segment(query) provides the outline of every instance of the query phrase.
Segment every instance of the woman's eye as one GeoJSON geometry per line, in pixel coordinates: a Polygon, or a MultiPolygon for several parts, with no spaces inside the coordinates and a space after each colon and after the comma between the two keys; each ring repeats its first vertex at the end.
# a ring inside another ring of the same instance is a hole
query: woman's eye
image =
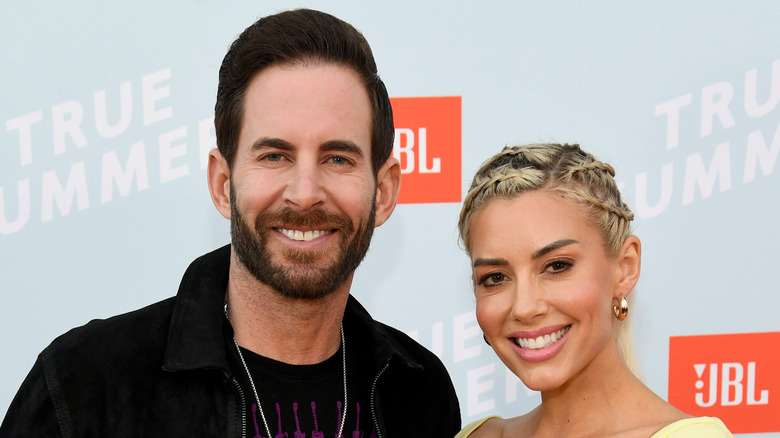
{"type": "Polygon", "coordinates": [[[568,261],[557,260],[549,263],[546,268],[549,272],[556,273],[560,273],[568,269],[572,265],[568,261]]]}
{"type": "Polygon", "coordinates": [[[491,273],[480,278],[479,284],[487,287],[496,286],[506,279],[503,274],[499,273],[491,273]]]}

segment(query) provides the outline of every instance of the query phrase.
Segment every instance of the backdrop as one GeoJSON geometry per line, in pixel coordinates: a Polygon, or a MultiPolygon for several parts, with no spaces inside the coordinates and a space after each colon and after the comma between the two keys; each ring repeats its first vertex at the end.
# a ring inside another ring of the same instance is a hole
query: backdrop
{"type": "Polygon", "coordinates": [[[645,381],[658,394],[696,415],[719,415],[736,432],[779,437],[780,296],[775,275],[780,267],[780,107],[780,4],[771,1],[541,2],[497,1],[477,4],[465,1],[325,2],[198,1],[152,2],[15,2],[2,8],[0,48],[0,355],[0,412],[4,412],[37,355],[57,335],[91,320],[126,312],[173,295],[190,260],[229,241],[229,224],[213,208],[205,181],[205,156],[215,144],[212,121],[218,67],[230,42],[259,16],[300,6],[325,10],[355,25],[370,41],[396,110],[397,152],[404,168],[402,200],[389,222],[377,230],[368,257],[358,270],[352,290],[375,317],[412,335],[442,358],[456,384],[465,423],[492,412],[508,417],[524,413],[539,403],[539,395],[524,388],[485,345],[475,319],[468,260],[457,242],[456,222],[462,198],[478,165],[505,145],[541,141],[576,142],[616,167],[624,196],[637,215],[633,229],[643,242],[643,267],[632,317],[645,381]]]}

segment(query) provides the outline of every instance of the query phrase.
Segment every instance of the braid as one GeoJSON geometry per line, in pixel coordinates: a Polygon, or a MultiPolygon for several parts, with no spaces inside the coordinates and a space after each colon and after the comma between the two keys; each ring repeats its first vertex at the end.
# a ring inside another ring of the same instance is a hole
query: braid
{"type": "Polygon", "coordinates": [[[573,197],[583,202],[591,204],[610,213],[611,213],[626,221],[632,221],[634,218],[634,213],[630,211],[628,206],[624,203],[619,207],[614,206],[590,195],[589,194],[575,191],[564,191],[573,197]]]}
{"type": "Polygon", "coordinates": [[[595,160],[589,163],[584,163],[578,164],[571,168],[569,172],[573,174],[578,172],[597,171],[602,171],[607,173],[614,178],[615,172],[613,167],[608,164],[595,160]]]}
{"type": "Polygon", "coordinates": [[[581,149],[578,144],[532,144],[521,146],[508,146],[482,165],[476,174],[465,199],[459,220],[459,226],[462,244],[468,249],[469,224],[474,213],[493,198],[510,199],[526,191],[543,189],[558,192],[585,205],[598,227],[603,231],[605,245],[611,253],[616,253],[630,232],[629,225],[634,216],[628,206],[622,201],[614,179],[615,171],[613,167],[581,149]]]}
{"type": "Polygon", "coordinates": [[[589,187],[596,188],[602,188],[615,193],[611,193],[607,196],[593,196],[586,190],[570,190],[574,197],[580,200],[594,205],[606,211],[614,214],[627,221],[633,220],[634,215],[626,204],[620,200],[620,196],[617,192],[617,186],[614,180],[615,172],[614,168],[610,165],[597,160],[592,156],[588,154],[589,161],[577,164],[568,169],[567,175],[564,179],[567,181],[576,180],[578,175],[583,180],[587,182],[589,187]]]}

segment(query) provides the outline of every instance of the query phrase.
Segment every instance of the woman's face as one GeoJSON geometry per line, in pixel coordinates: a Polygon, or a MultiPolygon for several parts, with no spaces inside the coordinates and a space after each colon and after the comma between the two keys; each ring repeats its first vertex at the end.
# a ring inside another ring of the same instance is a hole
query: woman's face
{"type": "Polygon", "coordinates": [[[542,391],[558,388],[576,376],[593,369],[604,371],[603,365],[620,358],[616,340],[616,321],[612,308],[614,298],[629,293],[634,283],[625,291],[624,272],[620,255],[613,259],[606,255],[601,233],[587,216],[583,206],[552,192],[530,191],[510,200],[500,198],[491,201],[474,215],[469,243],[475,287],[477,319],[488,341],[502,360],[529,388],[542,391]]]}

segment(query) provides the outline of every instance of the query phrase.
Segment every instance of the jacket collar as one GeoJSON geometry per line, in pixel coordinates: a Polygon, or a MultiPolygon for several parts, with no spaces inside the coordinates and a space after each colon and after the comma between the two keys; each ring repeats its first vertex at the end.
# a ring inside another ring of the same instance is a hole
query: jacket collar
{"type": "MultiPolygon", "coordinates": [[[[230,244],[195,259],[187,269],[182,279],[176,299],[169,330],[163,368],[170,371],[181,371],[208,368],[217,368],[228,371],[224,330],[232,330],[224,318],[224,297],[228,282],[230,259],[230,244]]],[[[397,339],[404,336],[395,329],[375,321],[358,301],[350,295],[345,309],[344,324],[348,337],[354,339],[363,353],[372,357],[377,371],[396,357],[405,365],[412,368],[423,368],[397,339]]]]}
{"type": "Polygon", "coordinates": [[[399,359],[401,363],[411,368],[423,369],[423,366],[413,359],[414,355],[406,349],[404,345],[396,340],[400,338],[406,338],[406,335],[395,329],[382,323],[375,321],[361,304],[350,294],[344,316],[344,325],[347,336],[357,340],[358,347],[364,352],[369,352],[374,359],[376,371],[390,362],[394,357],[399,359]]]}
{"type": "Polygon", "coordinates": [[[203,368],[220,368],[228,370],[223,330],[224,324],[224,299],[228,281],[230,258],[230,245],[226,245],[193,261],[184,274],[178,292],[171,320],[163,365],[164,370],[180,371],[203,368]]]}

